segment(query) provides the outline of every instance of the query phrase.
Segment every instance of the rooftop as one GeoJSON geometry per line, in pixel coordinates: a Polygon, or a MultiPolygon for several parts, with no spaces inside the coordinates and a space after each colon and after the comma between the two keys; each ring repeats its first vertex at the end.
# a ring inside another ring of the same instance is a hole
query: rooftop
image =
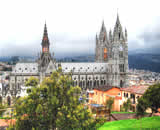
{"type": "Polygon", "coordinates": [[[148,88],[150,86],[146,86],[142,85],[143,86],[139,85],[141,86],[133,86],[125,88],[121,88],[122,91],[125,91],[138,94],[144,94],[144,93],[148,88]]]}

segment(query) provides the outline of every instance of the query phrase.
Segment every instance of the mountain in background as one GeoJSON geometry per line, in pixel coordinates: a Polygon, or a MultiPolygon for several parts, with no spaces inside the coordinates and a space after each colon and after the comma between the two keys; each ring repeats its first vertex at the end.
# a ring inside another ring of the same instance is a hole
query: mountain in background
{"type": "MultiPolygon", "coordinates": [[[[153,54],[141,53],[135,52],[137,53],[129,53],[128,58],[129,66],[130,70],[131,68],[134,69],[148,70],[154,72],[160,72],[160,54],[153,54]]],[[[64,62],[94,62],[94,55],[88,55],[86,56],[81,56],[73,57],[69,57],[57,59],[57,61],[64,62]]]]}
{"type": "MultiPolygon", "coordinates": [[[[147,70],[155,72],[160,72],[160,54],[157,53],[153,54],[144,53],[144,52],[142,53],[138,51],[134,51],[134,53],[130,51],[128,55],[129,67],[129,68],[136,69],[147,70]]],[[[70,56],[62,58],[60,57],[56,57],[56,60],[59,62],[94,62],[94,57],[93,53],[92,55],[86,54],[84,54],[80,56],[70,56]]],[[[30,56],[22,57],[19,56],[19,61],[21,62],[36,61],[34,60],[38,58],[36,57],[30,56]]],[[[0,62],[10,62],[14,59],[16,58],[14,57],[0,57],[0,62]]]]}

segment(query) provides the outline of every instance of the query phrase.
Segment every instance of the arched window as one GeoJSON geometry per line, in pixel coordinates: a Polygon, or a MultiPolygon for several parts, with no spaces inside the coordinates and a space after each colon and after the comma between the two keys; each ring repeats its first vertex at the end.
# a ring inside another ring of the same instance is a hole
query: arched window
{"type": "Polygon", "coordinates": [[[89,81],[87,81],[87,86],[86,84],[87,88],[89,85],[89,81]]]}
{"type": "Polygon", "coordinates": [[[82,87],[82,81],[80,81],[79,86],[82,87]]]}
{"type": "Polygon", "coordinates": [[[85,86],[85,81],[83,81],[83,86],[85,86]]]}
{"type": "Polygon", "coordinates": [[[103,85],[103,80],[101,80],[101,85],[103,85]]]}
{"type": "Polygon", "coordinates": [[[92,81],[90,79],[90,86],[89,84],[90,88],[92,85],[92,81]]]}
{"type": "Polygon", "coordinates": [[[96,86],[96,79],[94,82],[94,86],[96,86]]]}
{"type": "Polygon", "coordinates": [[[106,80],[104,80],[104,86],[106,84],[106,80]]]}
{"type": "Polygon", "coordinates": [[[99,86],[99,80],[97,80],[97,86],[99,86]]]}
{"type": "Polygon", "coordinates": [[[7,103],[9,107],[11,104],[11,99],[9,95],[7,98],[7,103]]]}
{"type": "Polygon", "coordinates": [[[121,89],[123,86],[123,82],[124,81],[120,80],[120,85],[121,89]]]}
{"type": "Polygon", "coordinates": [[[104,60],[107,60],[107,48],[104,48],[104,60]]]}
{"type": "Polygon", "coordinates": [[[0,103],[2,106],[2,97],[0,95],[0,103]]]}

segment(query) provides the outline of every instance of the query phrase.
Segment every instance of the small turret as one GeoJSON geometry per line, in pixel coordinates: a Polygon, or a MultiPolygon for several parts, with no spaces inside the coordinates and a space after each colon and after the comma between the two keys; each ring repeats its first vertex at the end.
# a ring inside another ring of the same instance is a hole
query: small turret
{"type": "Polygon", "coordinates": [[[110,28],[109,37],[109,41],[112,42],[112,32],[110,28]]]}
{"type": "Polygon", "coordinates": [[[96,45],[98,45],[98,38],[96,33],[96,45]]]}
{"type": "Polygon", "coordinates": [[[99,39],[104,42],[107,41],[107,33],[106,28],[104,24],[104,20],[102,23],[101,31],[100,29],[99,39]]]}
{"type": "Polygon", "coordinates": [[[127,29],[125,27],[125,39],[127,42],[128,37],[127,39],[128,36],[127,33],[127,29]]]}
{"type": "Polygon", "coordinates": [[[120,23],[119,16],[117,12],[117,18],[116,23],[114,28],[113,39],[115,41],[117,41],[121,39],[122,41],[123,36],[122,27],[120,23]]]}

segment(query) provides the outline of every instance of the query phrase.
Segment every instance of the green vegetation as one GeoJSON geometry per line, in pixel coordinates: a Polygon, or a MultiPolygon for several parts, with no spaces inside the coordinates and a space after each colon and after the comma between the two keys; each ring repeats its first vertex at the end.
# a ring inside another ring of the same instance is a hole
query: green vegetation
{"type": "Polygon", "coordinates": [[[122,107],[121,110],[123,112],[128,112],[131,108],[131,100],[128,98],[126,102],[124,102],[122,107]]]}
{"type": "Polygon", "coordinates": [[[90,113],[89,109],[84,107],[84,102],[79,100],[81,92],[81,90],[79,86],[73,87],[72,84],[71,75],[65,75],[63,74],[61,69],[58,69],[58,70],[52,73],[50,77],[45,78],[45,79],[39,86],[37,79],[36,79],[32,77],[26,82],[26,85],[31,86],[33,86],[28,88],[28,96],[21,98],[17,100],[15,105],[16,115],[17,122],[16,123],[15,129],[11,126],[10,130],[33,130],[31,129],[40,130],[46,130],[50,129],[55,130],[57,129],[62,130],[70,130],[74,129],[79,130],[85,129],[85,130],[89,129],[93,129],[97,126],[101,126],[104,121],[100,119],[94,119],[91,112],[90,113]]]}
{"type": "Polygon", "coordinates": [[[133,128],[137,130],[137,129],[146,128],[160,128],[160,117],[146,117],[144,118],[139,119],[141,120],[134,119],[126,120],[122,120],[110,122],[107,122],[98,129],[99,130],[118,130],[122,129],[125,130],[129,130],[133,129],[133,128]]]}
{"type": "Polygon", "coordinates": [[[106,108],[110,110],[111,111],[112,110],[112,106],[114,102],[114,98],[110,97],[107,101],[106,99],[106,108]]]}
{"type": "Polygon", "coordinates": [[[0,119],[12,119],[14,118],[8,117],[0,117],[0,119]]]}
{"type": "Polygon", "coordinates": [[[118,112],[114,111],[110,113],[113,114],[133,114],[137,112],[118,112]]]}
{"type": "Polygon", "coordinates": [[[139,98],[137,106],[137,115],[144,115],[145,112],[147,108],[151,108],[152,112],[153,114],[153,112],[157,112],[158,110],[159,107],[160,109],[160,84],[156,84],[151,86],[150,86],[143,95],[143,96],[139,98]]]}

